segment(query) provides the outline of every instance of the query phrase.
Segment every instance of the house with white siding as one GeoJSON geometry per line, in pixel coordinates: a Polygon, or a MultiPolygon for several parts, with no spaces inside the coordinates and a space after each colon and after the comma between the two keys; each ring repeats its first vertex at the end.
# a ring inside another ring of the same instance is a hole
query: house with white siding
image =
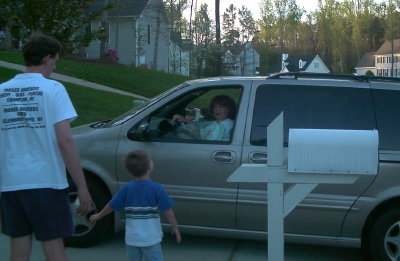
{"type": "MultiPolygon", "coordinates": [[[[169,71],[169,47],[170,41],[169,22],[167,18],[162,0],[98,0],[91,4],[91,9],[97,10],[107,2],[114,6],[104,14],[102,19],[106,22],[99,20],[91,22],[89,30],[98,30],[102,25],[108,27],[104,29],[106,33],[105,46],[105,50],[112,49],[116,51],[119,57],[119,63],[128,65],[141,66],[167,72],[169,71]]],[[[88,58],[100,58],[101,40],[94,40],[90,44],[84,51],[88,58]]]]}
{"type": "Polygon", "coordinates": [[[182,39],[181,33],[177,32],[171,32],[169,51],[170,52],[169,57],[169,68],[170,68],[169,72],[171,73],[189,76],[190,72],[190,45],[191,43],[189,39],[182,39]]]}
{"type": "Polygon", "coordinates": [[[258,68],[260,65],[260,55],[253,47],[251,42],[245,42],[247,43],[236,46],[230,48],[224,51],[222,57],[222,61],[224,70],[224,74],[236,76],[247,76],[256,75],[258,72],[258,68]]]}
{"type": "Polygon", "coordinates": [[[375,52],[370,53],[366,53],[356,66],[355,69],[357,74],[364,75],[368,70],[373,72],[374,75],[388,77],[400,77],[400,39],[395,39],[392,41],[385,41],[379,49],[375,52]]]}
{"type": "Polygon", "coordinates": [[[329,73],[330,71],[328,67],[324,63],[318,54],[314,56],[290,56],[287,54],[283,53],[281,62],[277,63],[272,69],[272,73],[296,72],[301,72],[324,73],[329,73]]]}

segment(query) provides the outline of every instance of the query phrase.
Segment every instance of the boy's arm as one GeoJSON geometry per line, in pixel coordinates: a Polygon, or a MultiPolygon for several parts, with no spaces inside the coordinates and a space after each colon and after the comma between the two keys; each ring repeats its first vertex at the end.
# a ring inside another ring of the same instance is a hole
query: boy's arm
{"type": "Polygon", "coordinates": [[[167,209],[169,210],[164,211],[164,214],[168,221],[171,225],[172,226],[172,230],[171,233],[176,236],[176,240],[178,244],[179,243],[181,242],[181,237],[178,226],[174,213],[172,209],[173,208],[167,209]]]}
{"type": "Polygon", "coordinates": [[[95,222],[112,212],[113,212],[113,210],[108,203],[107,205],[105,205],[103,209],[98,213],[93,215],[89,218],[90,222],[95,222]]]}

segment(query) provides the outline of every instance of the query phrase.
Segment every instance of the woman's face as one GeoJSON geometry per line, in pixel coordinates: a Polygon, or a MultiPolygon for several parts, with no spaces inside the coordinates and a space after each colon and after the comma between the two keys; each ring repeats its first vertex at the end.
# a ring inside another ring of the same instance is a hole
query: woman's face
{"type": "Polygon", "coordinates": [[[227,119],[230,111],[228,107],[215,103],[213,109],[213,114],[216,120],[218,121],[222,121],[227,119]]]}

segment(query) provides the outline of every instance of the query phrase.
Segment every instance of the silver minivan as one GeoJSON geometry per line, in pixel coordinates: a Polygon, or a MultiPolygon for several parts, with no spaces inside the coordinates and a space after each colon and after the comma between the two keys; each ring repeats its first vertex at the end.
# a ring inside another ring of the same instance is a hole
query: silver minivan
{"type": "MultiPolygon", "coordinates": [[[[94,201],[95,209],[100,210],[118,189],[133,178],[123,167],[123,157],[132,149],[144,149],[150,153],[155,164],[152,179],[162,184],[177,204],[174,208],[182,233],[265,240],[267,236],[267,193],[265,184],[243,183],[227,183],[227,179],[242,163],[267,163],[267,138],[266,127],[281,111],[285,111],[284,128],[284,141],[287,155],[288,130],[292,128],[379,130],[379,168],[377,176],[363,176],[351,185],[318,185],[285,219],[285,242],[319,244],[335,246],[366,247],[374,260],[396,260],[400,252],[400,153],[400,79],[349,75],[287,73],[268,77],[224,77],[203,79],[186,82],[134,108],[117,118],[74,128],[73,132],[79,147],[83,165],[94,201]],[[172,120],[175,115],[191,116],[191,124],[201,129],[214,121],[209,104],[214,96],[225,95],[231,97],[236,105],[236,112],[228,140],[203,139],[185,135],[186,125],[172,120]]],[[[75,235],[65,240],[70,246],[89,246],[101,239],[109,232],[123,230],[123,214],[116,213],[92,225],[86,217],[75,216],[75,235]]],[[[73,183],[70,188],[70,201],[72,205],[78,204],[73,183]]]]}

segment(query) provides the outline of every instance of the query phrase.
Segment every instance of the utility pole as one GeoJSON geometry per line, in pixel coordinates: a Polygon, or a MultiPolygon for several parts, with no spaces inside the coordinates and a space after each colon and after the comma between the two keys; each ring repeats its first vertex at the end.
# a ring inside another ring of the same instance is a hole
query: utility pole
{"type": "Polygon", "coordinates": [[[391,45],[391,71],[390,76],[393,77],[394,75],[394,45],[393,32],[393,28],[392,15],[393,17],[392,8],[392,0],[389,0],[390,19],[390,27],[391,45]]]}
{"type": "Polygon", "coordinates": [[[216,28],[216,35],[217,53],[217,76],[221,76],[222,74],[222,68],[221,49],[221,41],[220,22],[220,0],[215,0],[215,10],[216,28]]]}
{"type": "Polygon", "coordinates": [[[193,4],[193,0],[191,0],[190,14],[189,29],[190,46],[189,53],[189,75],[191,75],[191,71],[192,57],[193,42],[192,35],[192,20],[193,4]]]}

